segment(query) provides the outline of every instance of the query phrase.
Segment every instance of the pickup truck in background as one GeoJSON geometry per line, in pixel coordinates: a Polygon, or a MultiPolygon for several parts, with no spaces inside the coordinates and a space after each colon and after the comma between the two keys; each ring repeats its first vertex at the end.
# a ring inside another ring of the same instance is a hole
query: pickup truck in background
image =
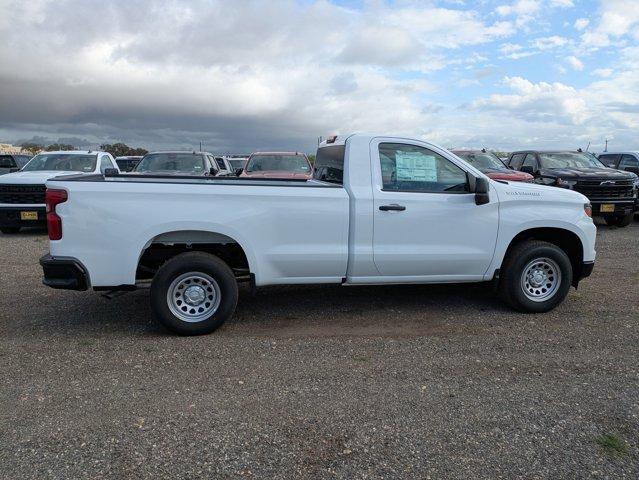
{"type": "Polygon", "coordinates": [[[232,168],[228,162],[221,157],[215,157],[210,153],[206,152],[184,151],[166,151],[162,152],[151,152],[146,154],[133,169],[133,174],[152,175],[193,176],[227,176],[233,174],[232,168]]]}
{"type": "Polygon", "coordinates": [[[531,151],[512,152],[508,163],[511,168],[534,175],[536,183],[555,186],[580,192],[588,198],[592,205],[594,216],[602,217],[608,225],[622,227],[626,227],[632,222],[637,204],[637,175],[628,171],[620,171],[607,167],[591,153],[580,151],[531,151]]]}
{"type": "Polygon", "coordinates": [[[241,177],[283,179],[294,179],[307,180],[312,178],[313,169],[308,158],[305,154],[297,152],[257,152],[251,154],[241,172],[239,172],[241,177]]]}
{"type": "Polygon", "coordinates": [[[256,286],[283,284],[335,284],[350,285],[420,283],[497,282],[500,296],[515,309],[526,312],[545,312],[562,303],[569,289],[591,273],[595,261],[595,231],[588,200],[578,192],[532,184],[494,181],[440,146],[409,138],[357,134],[325,140],[317,150],[315,175],[324,175],[325,180],[275,180],[238,177],[180,177],[117,175],[79,175],[60,177],[47,182],[47,214],[50,227],[50,253],[41,258],[45,284],[55,288],[110,291],[134,289],[150,282],[150,300],[153,313],[169,330],[186,335],[210,333],[233,315],[238,297],[238,282],[247,281],[256,286]]]}
{"type": "Polygon", "coordinates": [[[92,151],[53,151],[39,153],[17,172],[0,176],[0,231],[5,234],[17,233],[22,227],[37,226],[44,226],[46,222],[45,209],[45,182],[50,178],[64,174],[85,173],[102,174],[108,169],[118,169],[115,161],[109,153],[92,151]]]}
{"type": "Polygon", "coordinates": [[[483,150],[452,150],[453,153],[465,161],[469,163],[493,180],[516,181],[527,182],[531,183],[535,180],[532,175],[522,172],[510,169],[504,164],[502,160],[493,153],[483,150]]]}

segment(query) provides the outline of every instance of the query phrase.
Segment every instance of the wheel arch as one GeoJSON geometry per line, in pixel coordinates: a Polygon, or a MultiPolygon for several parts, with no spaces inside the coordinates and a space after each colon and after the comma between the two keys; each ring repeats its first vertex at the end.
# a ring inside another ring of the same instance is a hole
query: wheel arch
{"type": "Polygon", "coordinates": [[[256,274],[256,260],[253,252],[248,242],[235,232],[222,228],[190,228],[169,228],[153,232],[139,249],[136,267],[136,279],[142,279],[152,277],[161,264],[181,253],[192,251],[202,251],[216,255],[228,264],[236,274],[242,277],[247,276],[251,278],[256,274]]]}
{"type": "Polygon", "coordinates": [[[514,247],[528,240],[533,240],[544,241],[555,245],[564,251],[570,260],[573,271],[573,285],[575,286],[581,276],[581,271],[583,267],[584,249],[583,241],[577,233],[569,229],[558,227],[536,227],[520,231],[513,237],[499,262],[499,269],[501,269],[508,254],[514,247]]]}

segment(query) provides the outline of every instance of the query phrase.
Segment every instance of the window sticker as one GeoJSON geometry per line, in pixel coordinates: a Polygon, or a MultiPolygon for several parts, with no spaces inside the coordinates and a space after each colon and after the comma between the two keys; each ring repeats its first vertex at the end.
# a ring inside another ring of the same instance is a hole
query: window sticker
{"type": "Polygon", "coordinates": [[[395,155],[397,172],[397,181],[404,181],[431,182],[437,182],[437,166],[436,157],[429,155],[425,155],[420,152],[395,151],[395,155]]]}

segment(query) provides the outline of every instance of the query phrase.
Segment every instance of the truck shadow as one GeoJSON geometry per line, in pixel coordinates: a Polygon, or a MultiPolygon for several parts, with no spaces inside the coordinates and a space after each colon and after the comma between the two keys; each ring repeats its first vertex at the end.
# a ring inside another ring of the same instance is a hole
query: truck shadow
{"type": "MultiPolygon", "coordinates": [[[[522,318],[526,316],[513,312],[500,302],[490,285],[413,285],[344,287],[329,285],[284,286],[261,288],[254,294],[246,287],[241,287],[236,315],[212,335],[218,336],[271,337],[311,336],[316,337],[339,336],[384,336],[395,337],[428,335],[451,331],[467,332],[487,323],[511,321],[507,317],[522,318]]],[[[152,319],[147,290],[140,290],[108,300],[97,294],[55,292],[65,297],[52,301],[58,308],[42,318],[41,322],[65,335],[82,336],[96,334],[167,336],[171,334],[152,319]]]]}

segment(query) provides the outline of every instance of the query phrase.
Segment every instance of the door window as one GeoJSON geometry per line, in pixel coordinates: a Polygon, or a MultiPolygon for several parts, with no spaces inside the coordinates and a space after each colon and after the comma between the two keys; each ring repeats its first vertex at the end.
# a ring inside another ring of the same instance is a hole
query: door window
{"type": "Polygon", "coordinates": [[[100,161],[100,172],[104,174],[106,169],[109,168],[114,168],[114,166],[110,159],[108,155],[102,155],[100,161]]]}
{"type": "Polygon", "coordinates": [[[620,159],[620,155],[616,154],[603,154],[598,157],[598,158],[602,163],[608,167],[612,168],[616,168],[616,165],[619,159],[620,159]]]}
{"type": "Polygon", "coordinates": [[[509,164],[513,169],[518,170],[519,170],[522,164],[525,154],[521,153],[517,153],[519,154],[514,154],[511,158],[509,164]]]}
{"type": "Polygon", "coordinates": [[[639,167],[639,160],[635,157],[631,155],[624,154],[623,156],[622,154],[621,160],[619,166],[620,169],[623,169],[627,167],[635,167],[635,168],[639,167]]]}
{"type": "Polygon", "coordinates": [[[413,145],[389,143],[380,143],[379,149],[380,164],[384,191],[420,192],[429,193],[464,193],[469,191],[467,177],[465,171],[444,157],[428,149],[413,145]]]}
{"type": "Polygon", "coordinates": [[[531,153],[528,153],[525,158],[523,164],[520,166],[531,166],[536,173],[537,169],[538,171],[537,162],[535,155],[531,153]]]}

